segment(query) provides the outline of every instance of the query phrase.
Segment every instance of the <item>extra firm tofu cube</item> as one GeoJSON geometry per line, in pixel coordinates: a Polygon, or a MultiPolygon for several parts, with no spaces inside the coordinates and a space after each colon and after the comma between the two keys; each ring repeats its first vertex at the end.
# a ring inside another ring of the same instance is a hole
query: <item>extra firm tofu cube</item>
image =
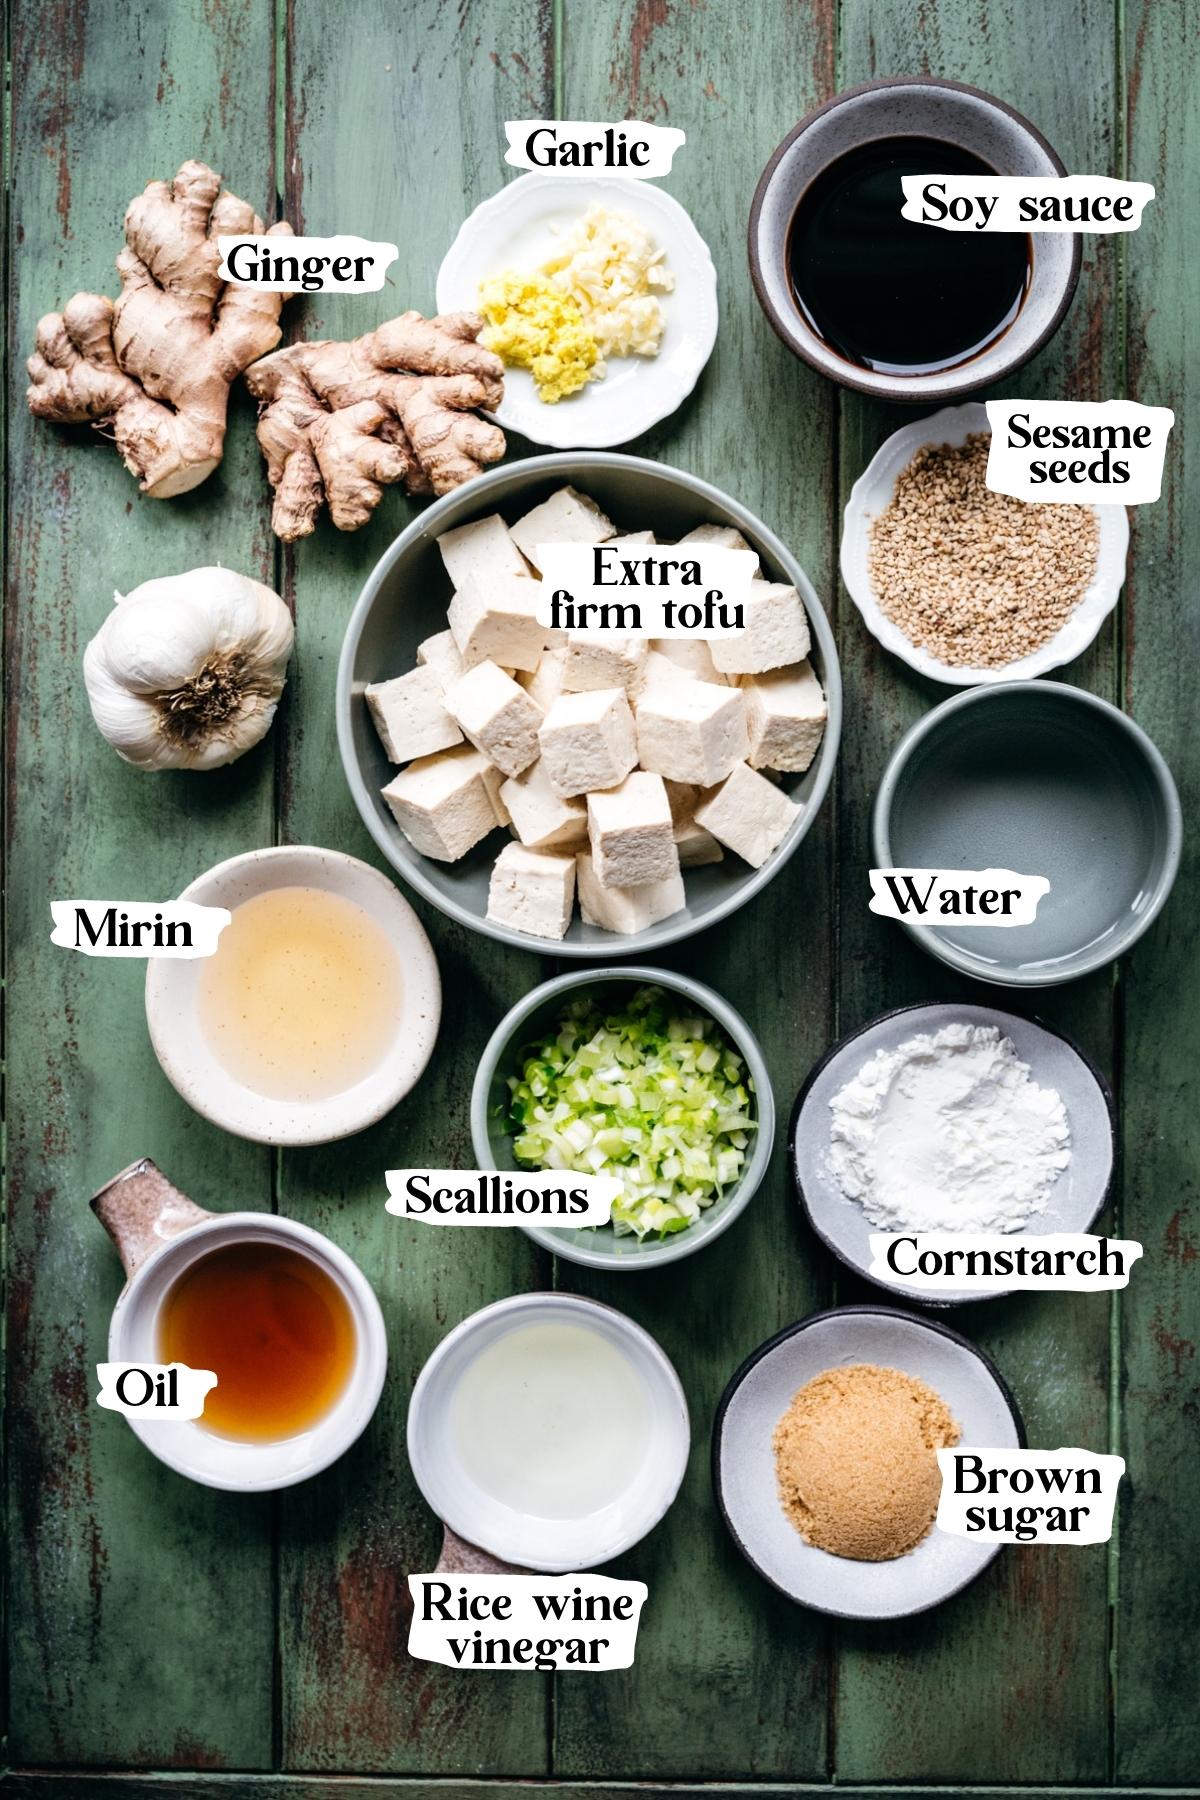
{"type": "Polygon", "coordinates": [[[594,501],[569,486],[565,486],[521,518],[511,529],[511,538],[536,570],[538,543],[594,543],[606,541],[615,535],[615,527],[594,501]]]}
{"type": "Polygon", "coordinates": [[[641,686],[649,649],[648,639],[602,631],[583,630],[568,632],[566,639],[563,690],[575,692],[621,687],[632,696],[641,686]]]}
{"type": "Polygon", "coordinates": [[[521,687],[492,662],[485,661],[468,670],[445,694],[445,706],[468,740],[507,776],[516,776],[539,756],[538,731],[543,716],[521,687]]]}
{"type": "Polygon", "coordinates": [[[496,579],[469,578],[459,586],[448,607],[448,623],[467,671],[488,659],[502,668],[535,671],[543,654],[547,629],[537,622],[535,611],[540,584],[531,579],[508,576],[496,579]]]}
{"type": "Polygon", "coordinates": [[[419,667],[406,674],[383,683],[367,685],[365,698],[387,755],[393,762],[402,763],[450,748],[463,741],[463,733],[445,709],[442,688],[434,671],[427,667],[419,667]]]}
{"type": "Polygon", "coordinates": [[[435,860],[448,862],[457,860],[497,826],[497,819],[483,779],[488,761],[479,751],[465,744],[443,753],[419,759],[397,774],[381,792],[404,834],[418,851],[435,860]]]}
{"type": "Polygon", "coordinates": [[[680,782],[665,778],[664,783],[674,823],[678,826],[689,822],[693,819],[696,808],[705,797],[705,790],[697,784],[680,782]]]}
{"type": "Polygon", "coordinates": [[[563,693],[553,704],[538,733],[548,781],[559,795],[566,798],[616,786],[639,762],[634,720],[623,688],[615,688],[575,694],[563,693]]]}
{"type": "Polygon", "coordinates": [[[691,680],[674,686],[658,685],[642,696],[637,707],[638,759],[642,767],[679,781],[709,787],[723,780],[737,763],[745,759],[748,748],[743,698],[737,689],[691,680]]]}
{"type": "Polygon", "coordinates": [[[569,846],[572,850],[587,843],[587,807],[581,799],[560,797],[552,786],[543,761],[539,759],[520,776],[506,780],[501,787],[500,796],[519,839],[532,850],[569,846]]]}
{"type": "Polygon", "coordinates": [[[710,796],[696,811],[695,822],[754,867],[761,867],[784,838],[802,809],[764,777],[743,762],[737,765],[714,795],[710,796]]]}
{"type": "Polygon", "coordinates": [[[733,527],[711,523],[698,526],[679,540],[680,545],[708,543],[722,547],[748,551],[752,551],[752,547],[742,533],[733,527]]]}
{"type": "Polygon", "coordinates": [[[637,770],[628,775],[620,785],[607,791],[589,793],[587,801],[588,828],[594,873],[598,882],[605,887],[636,887],[664,881],[679,873],[679,860],[669,802],[661,776],[637,770]]]}
{"type": "Polygon", "coordinates": [[[638,690],[639,699],[656,686],[671,686],[688,682],[696,678],[691,672],[674,660],[651,648],[647,653],[642,669],[641,684],[638,690]]]}
{"type": "Polygon", "coordinates": [[[439,552],[455,589],[472,580],[494,581],[509,578],[528,578],[529,570],[503,519],[497,512],[442,534],[437,540],[439,552]]]}
{"type": "Polygon", "coordinates": [[[673,638],[651,641],[651,652],[675,663],[683,673],[697,679],[720,685],[725,683],[725,677],[716,667],[707,641],[700,639],[673,638]]]}
{"type": "Polygon", "coordinates": [[[511,825],[511,818],[502,796],[502,789],[506,779],[504,772],[489,761],[483,771],[482,778],[498,825],[504,827],[511,825]]]}
{"type": "Polygon", "coordinates": [[[707,830],[692,819],[675,826],[675,841],[680,864],[684,868],[701,866],[723,861],[723,852],[719,843],[707,830]]]}
{"type": "Polygon", "coordinates": [[[827,720],[827,705],[821,686],[809,663],[804,662],[795,667],[745,677],[739,685],[745,704],[750,747],[749,763],[755,768],[767,767],[786,772],[802,772],[809,767],[819,747],[827,720]]]}
{"type": "Polygon", "coordinates": [[[686,896],[682,877],[678,872],[662,881],[630,888],[605,887],[597,878],[591,854],[584,852],[577,857],[577,888],[583,920],[587,923],[613,933],[634,934],[686,907],[686,896]]]}
{"type": "Polygon", "coordinates": [[[795,588],[781,583],[754,583],[743,609],[744,629],[734,636],[711,639],[711,653],[716,667],[725,674],[758,673],[800,662],[807,657],[811,644],[806,612],[795,588]]]}
{"type": "Polygon", "coordinates": [[[443,691],[451,685],[465,670],[465,665],[451,631],[447,629],[421,642],[417,651],[417,664],[430,668],[436,676],[443,691]]]}
{"type": "Polygon", "coordinates": [[[548,712],[553,702],[563,690],[566,655],[563,649],[551,649],[544,652],[535,671],[521,671],[516,677],[542,713],[548,712]]]}
{"type": "Polygon", "coordinates": [[[509,843],[499,854],[490,879],[487,918],[541,939],[562,939],[572,916],[576,875],[575,856],[531,849],[519,843],[509,843]]]}

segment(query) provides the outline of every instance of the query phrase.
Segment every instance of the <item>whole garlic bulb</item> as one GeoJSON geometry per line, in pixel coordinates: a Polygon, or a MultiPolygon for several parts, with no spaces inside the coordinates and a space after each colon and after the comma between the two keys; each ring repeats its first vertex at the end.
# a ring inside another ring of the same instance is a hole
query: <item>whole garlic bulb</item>
{"type": "Polygon", "coordinates": [[[262,739],[274,718],[294,640],[293,620],[279,595],[259,582],[217,565],[144,582],[126,596],[115,595],[116,605],[84,653],[84,677],[92,712],[100,731],[123,759],[143,769],[183,768],[209,770],[234,761],[262,739]]]}

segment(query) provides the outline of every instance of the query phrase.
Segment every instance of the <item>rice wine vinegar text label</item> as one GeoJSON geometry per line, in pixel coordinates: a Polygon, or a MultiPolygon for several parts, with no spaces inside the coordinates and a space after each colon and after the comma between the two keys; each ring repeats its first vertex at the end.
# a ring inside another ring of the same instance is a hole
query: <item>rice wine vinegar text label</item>
{"type": "Polygon", "coordinates": [[[988,927],[1029,925],[1035,921],[1038,903],[1050,889],[1050,881],[1043,876],[1028,876],[1006,869],[993,868],[976,871],[904,867],[869,870],[872,893],[868,909],[881,917],[918,922],[931,921],[988,927]]]}
{"type": "Polygon", "coordinates": [[[221,931],[232,921],[230,910],[182,901],[164,903],[125,901],[62,900],[50,902],[54,925],[50,942],[91,956],[108,957],[199,958],[214,955],[221,931]]]}
{"type": "Polygon", "coordinates": [[[621,1195],[622,1185],[618,1177],[549,1170],[494,1171],[407,1169],[386,1171],[389,1194],[385,1210],[397,1216],[422,1220],[433,1225],[522,1226],[534,1221],[568,1227],[607,1225],[613,1202],[621,1195]]]}
{"type": "Polygon", "coordinates": [[[1052,177],[996,176],[989,171],[985,174],[904,174],[902,218],[947,231],[1013,233],[1117,233],[1138,229],[1145,205],[1154,198],[1155,188],[1150,183],[1087,175],[1052,177]]]}
{"type": "Polygon", "coordinates": [[[638,1624],[648,1590],[644,1582],[587,1574],[562,1576],[481,1574],[452,1576],[414,1575],[408,1578],[414,1609],[407,1650],[411,1656],[461,1670],[601,1670],[633,1666],[638,1624]]]}
{"type": "Polygon", "coordinates": [[[100,1386],[96,1399],[99,1406],[131,1418],[170,1421],[196,1420],[202,1416],[207,1395],[217,1384],[217,1376],[212,1370],[195,1368],[176,1360],[168,1364],[125,1362],[99,1363],[96,1368],[100,1386]]]}
{"type": "Polygon", "coordinates": [[[1070,1447],[1052,1451],[1015,1448],[956,1447],[935,1452],[943,1476],[936,1526],[949,1534],[994,1543],[1097,1544],[1111,1538],[1117,1487],[1126,1467],[1122,1457],[1070,1447]]]}
{"type": "Polygon", "coordinates": [[[1140,1242],[1074,1233],[1035,1235],[941,1232],[871,1233],[869,1240],[871,1258],[869,1277],[891,1285],[898,1278],[935,1298],[942,1289],[969,1290],[982,1294],[1010,1290],[1103,1291],[1127,1287],[1133,1265],[1144,1253],[1140,1242]]]}
{"type": "Polygon", "coordinates": [[[991,439],[985,480],[989,490],[1029,502],[1145,504],[1159,499],[1168,437],[1175,421],[1170,408],[1117,400],[1099,402],[992,400],[986,403],[991,439]]]}
{"type": "Polygon", "coordinates": [[[582,172],[609,171],[635,178],[656,178],[670,174],[674,154],[686,141],[683,129],[654,125],[638,120],[626,120],[616,124],[585,121],[528,119],[505,122],[508,147],[504,159],[509,166],[551,174],[576,175],[582,172]]]}

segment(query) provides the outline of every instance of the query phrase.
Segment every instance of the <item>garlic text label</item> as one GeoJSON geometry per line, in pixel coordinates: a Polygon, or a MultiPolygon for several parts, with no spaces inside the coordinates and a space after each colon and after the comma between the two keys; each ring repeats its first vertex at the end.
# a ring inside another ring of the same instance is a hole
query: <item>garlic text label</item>
{"type": "Polygon", "coordinates": [[[1101,1291],[1127,1287],[1133,1265],[1143,1254],[1142,1245],[1135,1241],[1068,1233],[1037,1235],[925,1232],[917,1233],[871,1233],[869,1240],[872,1261],[867,1274],[890,1285],[898,1276],[909,1286],[934,1295],[943,1289],[970,1290],[983,1294],[1005,1290],[1101,1291]]]}
{"type": "Polygon", "coordinates": [[[573,120],[527,120],[506,121],[505,128],[508,144],[504,159],[510,166],[547,173],[569,175],[587,171],[618,171],[627,176],[645,179],[669,174],[675,152],[686,142],[683,129],[653,125],[635,119],[616,124],[573,120]]]}
{"type": "Polygon", "coordinates": [[[180,901],[168,903],[67,900],[50,902],[54,926],[51,943],[97,957],[146,957],[168,959],[190,959],[211,956],[217,949],[220,932],[231,922],[230,910],[180,901]]]}
{"type": "Polygon", "coordinates": [[[628,1668],[633,1665],[638,1624],[648,1590],[643,1582],[592,1575],[484,1575],[411,1575],[408,1580],[414,1608],[407,1649],[412,1657],[462,1669],[596,1670],[628,1668]]]}
{"type": "Polygon", "coordinates": [[[1022,875],[1007,869],[972,871],[904,867],[869,870],[872,893],[868,908],[877,915],[898,920],[953,920],[956,925],[987,926],[1017,926],[1033,923],[1040,899],[1051,889],[1046,877],[1022,875]]]}
{"type": "Polygon", "coordinates": [[[217,1375],[210,1370],[192,1368],[180,1361],[169,1364],[113,1362],[96,1365],[100,1386],[96,1403],[103,1408],[141,1419],[169,1421],[195,1420],[202,1416],[207,1395],[217,1384],[217,1375]]]}
{"type": "Polygon", "coordinates": [[[328,237],[285,237],[265,235],[219,236],[217,241],[222,260],[218,273],[224,281],[270,293],[322,292],[363,293],[380,291],[384,286],[387,269],[399,254],[396,244],[374,242],[350,235],[328,237]]]}
{"type": "Polygon", "coordinates": [[[1116,233],[1137,230],[1145,206],[1156,194],[1150,183],[1084,175],[1044,178],[932,174],[901,177],[904,192],[903,219],[951,231],[1116,233]]]}
{"type": "Polygon", "coordinates": [[[732,636],[744,629],[744,608],[759,561],[754,552],[715,545],[657,546],[614,544],[553,543],[536,546],[542,578],[536,601],[537,622],[552,629],[602,631],[659,638],[715,638],[732,636]]]}
{"type": "Polygon", "coordinates": [[[608,1224],[612,1205],[623,1190],[619,1178],[560,1171],[501,1171],[404,1169],[385,1172],[389,1193],[385,1209],[394,1215],[422,1220],[433,1225],[521,1226],[534,1220],[566,1226],[595,1226],[608,1224]]]}
{"type": "Polygon", "coordinates": [[[1088,402],[1000,400],[985,403],[992,434],[985,480],[989,490],[1027,501],[1136,505],[1158,500],[1168,437],[1175,421],[1172,409],[1126,401],[1088,402]]]}
{"type": "Polygon", "coordinates": [[[948,1534],[996,1543],[1096,1544],[1110,1539],[1117,1488],[1126,1466],[1122,1457],[1063,1447],[1055,1451],[957,1446],[936,1452],[943,1479],[935,1525],[948,1534]]]}

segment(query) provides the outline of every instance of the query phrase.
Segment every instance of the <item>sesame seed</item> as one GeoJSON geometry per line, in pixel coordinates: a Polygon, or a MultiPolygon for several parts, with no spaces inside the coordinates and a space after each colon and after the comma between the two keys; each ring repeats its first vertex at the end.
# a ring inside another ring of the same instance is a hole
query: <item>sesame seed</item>
{"type": "Polygon", "coordinates": [[[1030,655],[1057,634],[1095,577],[1098,552],[1098,521],[1092,507],[1074,504],[1030,503],[988,490],[985,479],[990,440],[987,433],[976,433],[959,446],[931,445],[921,448],[898,477],[890,504],[870,525],[869,574],[880,610],[915,644],[949,665],[998,668],[1030,655]]]}

